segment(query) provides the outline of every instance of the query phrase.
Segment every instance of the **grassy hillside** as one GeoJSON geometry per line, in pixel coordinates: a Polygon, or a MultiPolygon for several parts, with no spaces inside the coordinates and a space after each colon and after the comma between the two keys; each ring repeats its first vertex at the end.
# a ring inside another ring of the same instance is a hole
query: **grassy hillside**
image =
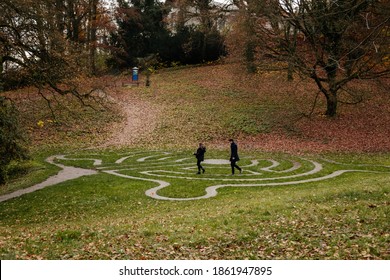
{"type": "Polygon", "coordinates": [[[385,152],[390,150],[390,125],[390,96],[388,92],[388,81],[361,81],[352,83],[348,92],[354,94],[353,98],[344,91],[340,93],[339,115],[334,119],[329,119],[323,116],[325,109],[324,99],[311,80],[303,80],[296,76],[295,82],[287,82],[285,72],[261,73],[249,75],[238,64],[226,64],[163,70],[159,70],[151,76],[151,87],[144,87],[145,77],[141,74],[140,87],[122,86],[130,83],[130,75],[100,78],[97,83],[101,86],[104,106],[91,101],[93,108],[83,107],[74,100],[68,97],[59,98],[49,94],[45,97],[52,101],[52,112],[48,108],[46,100],[34,94],[32,89],[24,89],[17,92],[7,93],[18,101],[26,127],[30,133],[32,148],[47,146],[70,146],[87,147],[106,146],[191,147],[202,141],[214,147],[224,147],[228,138],[233,137],[238,139],[244,149],[259,149],[268,151],[317,152],[326,151],[385,152]],[[358,99],[362,101],[354,105],[348,104],[358,99]]]}
{"type": "Polygon", "coordinates": [[[323,116],[324,101],[320,95],[313,106],[317,91],[309,81],[296,79],[293,83],[286,82],[285,73],[262,73],[248,76],[236,65],[213,65],[160,71],[152,74],[150,87],[143,86],[144,78],[141,73],[141,86],[121,86],[131,80],[126,76],[102,78],[104,105],[92,101],[93,108],[81,106],[70,97],[51,97],[55,119],[44,100],[27,89],[5,94],[13,97],[19,105],[25,126],[30,134],[33,161],[26,163],[31,171],[1,187],[0,195],[31,186],[58,172],[59,168],[44,161],[51,154],[66,154],[70,159],[57,159],[57,163],[96,170],[97,174],[68,181],[0,203],[0,259],[390,259],[389,206],[390,97],[383,84],[374,82],[356,83],[352,86],[363,98],[363,102],[353,106],[341,103],[338,118],[328,119],[323,116]],[[200,140],[208,147],[205,159],[227,159],[229,155],[228,137],[237,138],[245,172],[241,177],[230,177],[229,165],[205,164],[207,172],[199,177],[195,176],[193,152],[200,140]],[[158,200],[144,194],[157,185],[156,180],[164,180],[171,185],[158,191],[158,195],[174,200],[158,200]],[[223,185],[216,196],[204,199],[178,201],[173,199],[198,197],[205,194],[207,186],[223,185]],[[333,177],[328,175],[347,169],[356,170],[333,177]],[[96,158],[103,160],[101,166],[92,165],[96,158]],[[317,172],[311,172],[316,166],[317,161],[323,168],[317,172]],[[105,171],[116,170],[122,177],[105,171]],[[310,181],[299,182],[301,177],[310,181]]]}
{"type": "MultiPolygon", "coordinates": [[[[195,174],[195,163],[190,156],[192,151],[155,152],[135,150],[137,151],[87,151],[68,154],[69,160],[59,160],[64,164],[99,170],[98,174],[62,183],[24,196],[0,203],[0,259],[390,259],[388,244],[390,240],[388,229],[389,204],[388,197],[390,193],[389,169],[378,164],[390,165],[388,157],[375,156],[376,166],[368,164],[374,157],[362,156],[356,158],[338,157],[330,158],[347,164],[333,163],[320,158],[306,158],[320,162],[325,168],[317,174],[302,175],[313,168],[312,164],[301,157],[264,153],[242,153],[241,166],[246,166],[243,176],[229,177],[229,166],[205,165],[207,172],[200,177],[195,174]],[[173,198],[194,198],[204,195],[206,187],[217,184],[229,184],[218,190],[217,196],[211,198],[179,201],[154,199],[145,195],[145,191],[156,186],[156,179],[163,180],[172,184],[157,193],[162,196],[173,198]],[[284,182],[301,180],[297,175],[307,179],[320,177],[345,168],[359,169],[366,172],[352,172],[330,179],[290,185],[272,185],[240,187],[239,183],[284,182]],[[276,173],[262,169],[270,166],[268,159],[278,160],[281,164],[273,169],[276,173]],[[303,165],[295,171],[288,171],[291,167],[291,160],[298,161],[303,165]],[[260,165],[249,167],[250,159],[260,159],[260,165]],[[90,158],[103,160],[102,166],[94,166],[90,158]],[[119,174],[132,177],[119,177],[105,171],[118,170],[119,174]],[[114,164],[120,158],[125,159],[120,163],[114,164]],[[365,173],[369,170],[375,173],[365,173]]],[[[225,158],[227,153],[214,151],[206,158],[225,158]]]]}

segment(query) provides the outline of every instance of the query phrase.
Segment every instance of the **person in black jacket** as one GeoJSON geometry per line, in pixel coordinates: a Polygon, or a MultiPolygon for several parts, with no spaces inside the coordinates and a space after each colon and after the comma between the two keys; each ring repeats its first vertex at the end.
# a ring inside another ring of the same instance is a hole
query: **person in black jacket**
{"type": "Polygon", "coordinates": [[[231,151],[230,159],[232,171],[232,175],[234,175],[235,171],[235,167],[236,168],[240,171],[240,175],[242,172],[242,168],[239,167],[236,163],[236,162],[240,160],[238,154],[238,149],[237,145],[233,139],[229,139],[231,151]]]}
{"type": "Polygon", "coordinates": [[[206,151],[206,147],[201,143],[199,143],[199,146],[197,150],[194,154],[197,159],[198,173],[196,174],[200,174],[202,169],[202,172],[205,173],[205,169],[201,166],[201,162],[204,161],[204,155],[206,151]]]}

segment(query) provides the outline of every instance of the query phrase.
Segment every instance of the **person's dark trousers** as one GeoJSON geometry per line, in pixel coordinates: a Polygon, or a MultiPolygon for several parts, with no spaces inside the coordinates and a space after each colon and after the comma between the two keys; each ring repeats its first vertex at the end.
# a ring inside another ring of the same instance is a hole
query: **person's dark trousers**
{"type": "Polygon", "coordinates": [[[232,160],[231,162],[232,174],[235,174],[235,168],[237,168],[241,173],[241,169],[236,163],[237,161],[236,160],[232,160]]]}
{"type": "Polygon", "coordinates": [[[198,172],[200,173],[202,169],[203,173],[205,169],[201,166],[201,161],[199,160],[197,160],[198,172]]]}

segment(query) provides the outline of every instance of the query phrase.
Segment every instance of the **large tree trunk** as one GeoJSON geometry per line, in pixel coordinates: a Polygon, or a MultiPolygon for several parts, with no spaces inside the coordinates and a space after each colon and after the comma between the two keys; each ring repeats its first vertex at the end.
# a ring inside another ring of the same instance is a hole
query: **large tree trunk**
{"type": "Polygon", "coordinates": [[[0,55],[0,92],[3,92],[4,88],[3,73],[3,57],[4,56],[0,55]]]}
{"type": "Polygon", "coordinates": [[[337,112],[337,106],[338,102],[337,97],[337,92],[330,92],[328,93],[330,94],[326,95],[327,105],[327,109],[325,115],[331,117],[332,117],[336,116],[337,112]]]}
{"type": "Polygon", "coordinates": [[[291,28],[292,30],[292,40],[287,40],[288,44],[289,54],[288,63],[287,80],[289,81],[293,81],[293,74],[295,66],[294,65],[294,59],[296,50],[297,40],[297,29],[295,26],[287,25],[286,34],[286,38],[291,38],[291,28]]]}
{"type": "Polygon", "coordinates": [[[92,75],[96,75],[96,56],[97,34],[97,26],[96,28],[97,20],[97,12],[98,0],[92,0],[91,7],[89,25],[89,49],[90,67],[90,71],[92,75]]]}
{"type": "MultiPolygon", "coordinates": [[[[337,92],[338,91],[337,87],[337,83],[336,79],[337,75],[338,61],[336,58],[337,56],[333,53],[331,53],[326,66],[325,69],[327,73],[329,90],[328,89],[328,93],[326,96],[327,101],[327,105],[326,116],[332,117],[336,116],[337,112],[337,105],[338,101],[337,92]]],[[[336,48],[331,52],[336,52],[337,54],[338,49],[336,48]]],[[[339,46],[339,43],[335,43],[334,46],[339,46]]],[[[333,41],[337,41],[336,39],[333,41]]]]}

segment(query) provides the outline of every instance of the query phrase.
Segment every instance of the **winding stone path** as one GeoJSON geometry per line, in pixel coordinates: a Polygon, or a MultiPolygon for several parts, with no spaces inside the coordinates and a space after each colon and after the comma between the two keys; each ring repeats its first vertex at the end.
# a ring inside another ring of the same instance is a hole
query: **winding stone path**
{"type": "Polygon", "coordinates": [[[93,170],[80,168],[69,166],[62,165],[54,162],[55,158],[64,159],[64,155],[60,155],[56,156],[52,156],[46,159],[46,161],[61,168],[58,174],[50,177],[46,180],[40,183],[35,185],[28,188],[18,190],[14,192],[4,195],[0,196],[0,202],[15,198],[25,194],[33,192],[44,188],[50,186],[55,185],[59,183],[78,178],[82,176],[85,176],[97,174],[97,171],[93,170]]]}
{"type": "Polygon", "coordinates": [[[120,157],[111,163],[106,163],[102,160],[94,158],[72,158],[71,156],[59,155],[49,157],[46,161],[63,169],[58,174],[51,177],[45,181],[29,188],[20,190],[0,197],[0,202],[53,185],[69,180],[76,179],[82,176],[88,176],[97,174],[101,172],[131,180],[149,181],[157,185],[146,191],[145,195],[154,199],[176,201],[183,201],[203,199],[214,197],[218,194],[218,189],[229,187],[255,187],[295,185],[321,181],[334,178],[348,172],[390,173],[390,172],[390,166],[360,165],[365,169],[359,169],[359,165],[353,165],[354,168],[345,168],[346,164],[321,160],[325,163],[339,165],[340,169],[329,173],[324,170],[323,164],[313,160],[298,158],[294,160],[284,160],[290,162],[285,169],[280,168],[280,162],[274,159],[245,159],[241,162],[248,164],[240,166],[244,169],[244,174],[233,176],[228,176],[230,169],[230,161],[223,159],[206,159],[203,163],[207,170],[206,174],[194,175],[196,167],[194,159],[189,157],[181,158],[171,153],[154,151],[150,152],[128,154],[120,157]],[[170,179],[177,179],[182,182],[198,180],[205,182],[210,181],[210,186],[205,188],[205,194],[197,197],[186,197],[178,198],[163,196],[158,193],[163,189],[171,186],[170,179]],[[90,160],[94,169],[79,168],[58,163],[54,160],[59,161],[64,160],[69,161],[90,160]],[[367,166],[373,168],[367,171],[367,166]],[[383,171],[383,168],[389,169],[389,171],[383,171]]]}

